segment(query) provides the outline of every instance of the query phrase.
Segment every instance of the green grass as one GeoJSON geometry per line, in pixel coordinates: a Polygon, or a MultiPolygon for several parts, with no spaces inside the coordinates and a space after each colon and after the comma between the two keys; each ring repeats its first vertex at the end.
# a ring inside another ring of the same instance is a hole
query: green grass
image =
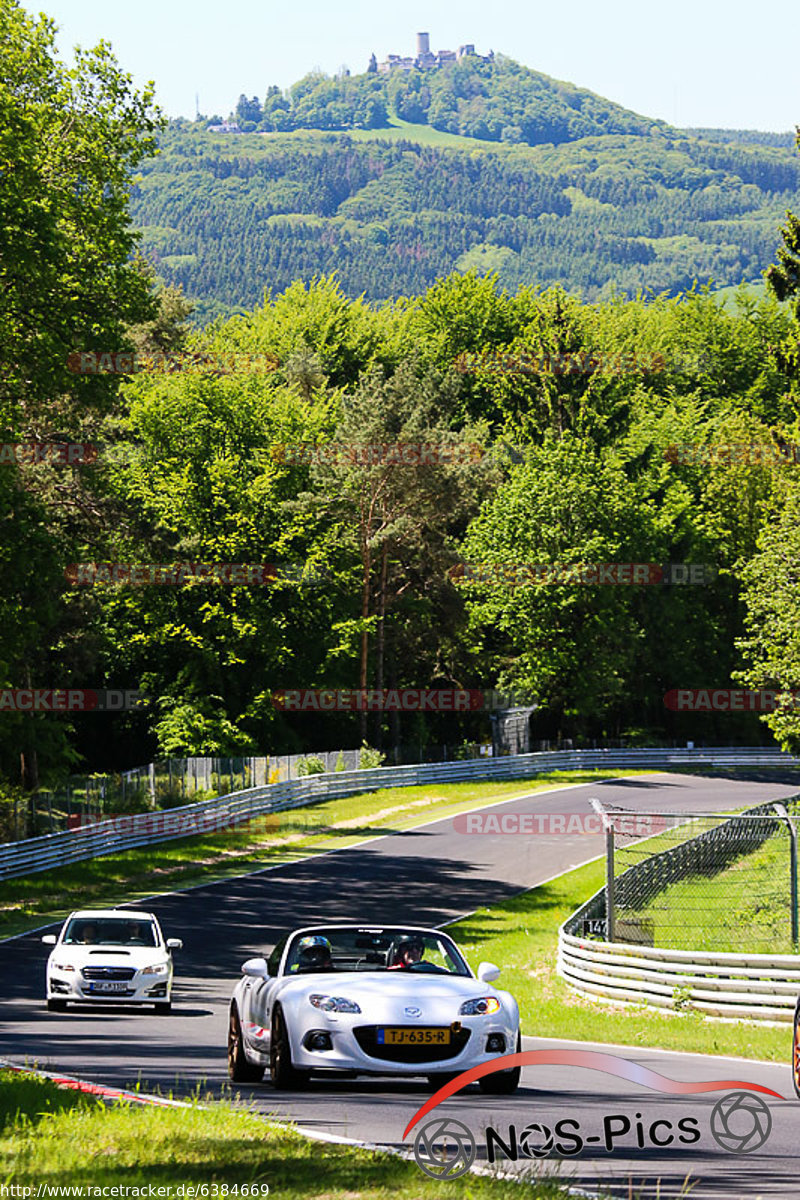
{"type": "Polygon", "coordinates": [[[665,888],[639,909],[624,909],[624,917],[652,921],[654,944],[665,948],[782,954],[792,954],[790,902],[789,847],[788,837],[783,830],[750,854],[746,854],[716,873],[698,873],[665,888]]]}
{"type": "Polygon", "coordinates": [[[347,135],[358,141],[381,140],[408,140],[420,145],[434,146],[441,148],[474,150],[480,149],[496,151],[507,149],[506,144],[495,141],[472,138],[438,130],[428,125],[409,122],[396,117],[389,117],[389,128],[369,130],[349,130],[347,135]]]}
{"type": "Polygon", "coordinates": [[[409,122],[390,115],[388,126],[376,129],[350,129],[339,131],[327,131],[303,129],[283,132],[243,135],[230,135],[238,140],[243,136],[271,143],[287,139],[328,138],[346,136],[357,141],[374,141],[378,140],[393,141],[403,140],[422,145],[454,149],[486,149],[494,151],[502,151],[510,148],[504,143],[457,135],[435,129],[429,125],[409,122]]]}
{"type": "Polygon", "coordinates": [[[614,1043],[710,1054],[730,1055],[786,1063],[790,1061],[791,1027],[776,1028],[743,1023],[724,1024],[704,1019],[700,1014],[663,1012],[643,1006],[620,1007],[597,1002],[576,994],[556,973],[558,928],[569,915],[604,885],[604,860],[594,861],[490,909],[484,909],[448,927],[448,932],[461,944],[472,962],[487,960],[502,966],[501,986],[511,991],[519,1002],[524,1035],[614,1043]]]}
{"type": "Polygon", "coordinates": [[[118,853],[0,883],[0,937],[9,936],[60,919],[79,906],[99,906],[142,899],[162,892],[229,877],[354,844],[365,839],[408,829],[427,821],[443,818],[501,799],[574,783],[607,778],[609,773],[598,771],[556,772],[530,780],[487,783],[466,783],[382,789],[257,819],[232,831],[208,833],[118,853]]]}
{"type": "Polygon", "coordinates": [[[146,1107],[122,1102],[107,1106],[86,1096],[59,1092],[51,1082],[0,1072],[0,1179],[19,1186],[53,1186],[82,1188],[112,1186],[163,1188],[162,1197],[186,1195],[175,1190],[181,1185],[206,1185],[209,1200],[222,1200],[224,1187],[267,1185],[271,1197],[324,1200],[452,1200],[453,1195],[502,1200],[531,1196],[538,1200],[555,1200],[568,1194],[554,1182],[540,1182],[520,1193],[520,1183],[473,1175],[455,1191],[451,1182],[434,1182],[414,1162],[362,1148],[310,1141],[293,1130],[228,1104],[174,1109],[146,1107]]]}
{"type": "MultiPolygon", "coordinates": [[[[714,298],[725,308],[734,313],[740,308],[739,300],[743,284],[737,284],[718,288],[713,291],[714,298]]],[[[767,290],[766,283],[762,281],[747,281],[744,285],[745,293],[755,300],[759,302],[772,297],[767,290]]]]}

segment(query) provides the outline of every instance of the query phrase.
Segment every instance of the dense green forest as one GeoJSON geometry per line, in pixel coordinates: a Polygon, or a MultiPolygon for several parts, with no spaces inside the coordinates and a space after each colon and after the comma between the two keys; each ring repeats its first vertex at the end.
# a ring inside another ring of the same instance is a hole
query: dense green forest
{"type": "Polygon", "coordinates": [[[260,303],[265,288],[281,292],[297,278],[336,271],[345,293],[378,301],[419,293],[453,270],[495,271],[502,286],[557,283],[588,300],[638,292],[679,294],[697,280],[721,286],[759,279],[774,252],[775,232],[787,209],[800,207],[800,160],[795,152],[775,147],[702,141],[683,135],[606,135],[535,147],[469,142],[441,135],[439,145],[418,145],[412,126],[392,129],[405,135],[400,141],[363,133],[215,134],[181,121],[162,134],[161,154],[141,165],[130,210],[143,235],[143,248],[163,278],[196,299],[201,321],[260,303]]]}
{"type": "Polygon", "coordinates": [[[391,71],[385,75],[372,70],[356,76],[341,74],[333,79],[318,71],[310,73],[284,93],[274,85],[268,86],[263,105],[257,97],[240,96],[235,115],[243,132],[260,131],[374,129],[386,127],[390,113],[410,122],[427,124],[443,132],[494,141],[555,144],[603,134],[645,134],[668,125],[631,112],[591,92],[551,78],[498,54],[489,62],[474,54],[434,70],[391,71]]]}
{"type": "Polygon", "coordinates": [[[798,483],[800,223],[776,211],[797,190],[797,161],[778,149],[641,137],[609,136],[601,145],[626,171],[603,167],[590,142],[470,155],[382,142],[218,139],[197,129],[163,130],[149,94],[138,94],[105,48],[81,59],[73,76],[55,59],[50,28],[0,0],[9,31],[1,93],[4,209],[0,351],[3,446],[91,445],[78,457],[13,452],[0,459],[0,690],[86,688],[141,690],[147,703],[123,712],[21,711],[4,702],[0,714],[0,773],[29,789],[72,768],[116,769],[166,755],[268,752],[448,741],[489,737],[487,713],[287,713],[273,695],[291,688],[513,688],[535,698],[534,737],[588,741],[746,743],[800,744],[800,717],[793,706],[772,713],[675,711],[664,698],[675,689],[800,689],[798,483]],[[686,239],[722,255],[728,226],[739,231],[730,253],[774,260],[769,297],[725,309],[704,289],[628,299],[634,271],[661,290],[659,239],[686,239]],[[598,585],[567,579],[509,586],[515,564],[708,564],[705,584],[598,585]],[[79,564],[189,564],[279,564],[258,586],[165,576],[81,584],[79,564]],[[136,254],[131,212],[149,229],[143,244],[163,276],[186,255],[239,313],[193,330],[189,303],[136,254]],[[474,237],[494,253],[528,254],[535,283],[469,270],[419,266],[434,243],[466,255],[474,237]],[[556,263],[567,245],[584,246],[573,262],[604,263],[618,295],[592,299],[571,294],[534,260],[556,263]],[[291,448],[411,445],[448,449],[418,461],[362,453],[295,453],[291,448]],[[128,354],[128,375],[79,368],[88,352],[128,354]],[[348,237],[359,251],[335,264],[328,251],[348,237]],[[622,216],[635,209],[650,233],[633,235],[622,216]],[[357,296],[364,270],[383,303],[357,296]],[[504,568],[469,581],[463,563],[504,568]],[[559,222],[573,220],[573,242],[558,241],[559,222]],[[699,240],[704,228],[719,227],[720,242],[699,240]],[[281,249],[268,270],[260,256],[281,249]]]}
{"type": "Polygon", "coordinates": [[[721,287],[759,280],[773,253],[775,229],[787,210],[800,204],[800,166],[789,134],[712,130],[681,131],[636,114],[585,90],[549,78],[500,55],[487,62],[473,55],[437,69],[330,76],[314,71],[284,92],[272,84],[263,98],[241,96],[232,114],[243,134],[207,133],[206,126],[222,120],[174,121],[160,139],[161,154],[142,165],[130,208],[147,253],[166,282],[181,286],[196,302],[195,319],[201,323],[261,302],[265,288],[282,291],[297,278],[336,271],[346,294],[385,302],[400,294],[418,295],[450,271],[495,272],[502,287],[557,283],[590,301],[616,294],[679,294],[697,281],[721,287]]]}

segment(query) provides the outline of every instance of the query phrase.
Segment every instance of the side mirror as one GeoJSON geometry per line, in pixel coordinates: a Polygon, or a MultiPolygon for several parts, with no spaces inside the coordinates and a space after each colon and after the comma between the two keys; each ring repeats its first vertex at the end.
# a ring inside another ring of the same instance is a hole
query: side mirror
{"type": "Polygon", "coordinates": [[[493,982],[498,978],[501,972],[499,967],[492,963],[488,962],[482,962],[479,966],[477,972],[478,979],[484,982],[493,982]]]}
{"type": "Polygon", "coordinates": [[[268,966],[265,958],[261,957],[257,957],[246,961],[242,966],[241,970],[244,975],[256,978],[262,978],[264,979],[268,977],[268,966]]]}
{"type": "Polygon", "coordinates": [[[47,934],[42,936],[41,942],[46,945],[56,945],[57,941],[57,935],[53,934],[47,934]]]}
{"type": "Polygon", "coordinates": [[[166,940],[166,948],[171,951],[174,950],[179,950],[183,948],[183,943],[181,939],[175,938],[170,938],[166,940]]]}

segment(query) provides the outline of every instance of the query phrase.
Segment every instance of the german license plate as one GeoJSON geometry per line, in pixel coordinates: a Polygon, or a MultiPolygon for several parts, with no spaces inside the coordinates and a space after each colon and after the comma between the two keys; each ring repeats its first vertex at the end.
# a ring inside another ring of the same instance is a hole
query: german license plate
{"type": "Polygon", "coordinates": [[[123,981],[102,981],[89,984],[89,990],[93,993],[97,992],[110,993],[124,992],[128,990],[128,984],[123,981]]]}
{"type": "Polygon", "coordinates": [[[425,1027],[413,1028],[391,1027],[377,1027],[377,1045],[400,1045],[404,1044],[419,1045],[445,1045],[451,1042],[451,1032],[449,1028],[435,1028],[425,1027]]]}

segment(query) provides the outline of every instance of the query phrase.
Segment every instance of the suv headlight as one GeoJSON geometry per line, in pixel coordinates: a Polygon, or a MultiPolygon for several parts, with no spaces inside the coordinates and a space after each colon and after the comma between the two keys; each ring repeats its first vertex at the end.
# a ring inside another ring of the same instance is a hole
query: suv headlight
{"type": "Polygon", "coordinates": [[[168,963],[158,963],[142,968],[142,975],[160,975],[168,973],[168,963]]]}
{"type": "Polygon", "coordinates": [[[470,1000],[463,1003],[460,1009],[460,1015],[490,1015],[499,1011],[500,1007],[499,1001],[494,997],[483,997],[470,1000]]]}
{"type": "Polygon", "coordinates": [[[53,962],[52,965],[53,969],[67,972],[70,971],[74,972],[75,968],[73,964],[69,963],[59,963],[53,962]]]}
{"type": "Polygon", "coordinates": [[[360,1013],[361,1010],[358,1004],[346,998],[322,994],[313,994],[309,996],[310,1003],[316,1008],[328,1012],[351,1013],[360,1013]]]}

